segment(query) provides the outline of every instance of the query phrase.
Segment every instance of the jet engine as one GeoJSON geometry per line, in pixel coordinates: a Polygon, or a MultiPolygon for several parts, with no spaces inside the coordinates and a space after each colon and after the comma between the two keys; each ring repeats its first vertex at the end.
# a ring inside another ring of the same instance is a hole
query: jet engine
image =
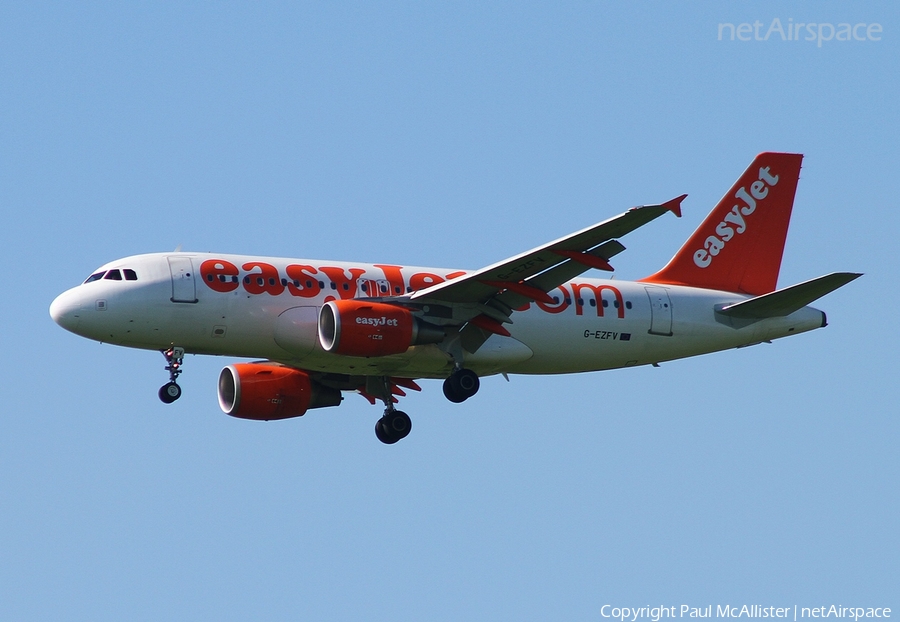
{"type": "Polygon", "coordinates": [[[405,353],[412,345],[438,343],[444,339],[445,333],[441,327],[422,321],[405,308],[390,304],[348,299],[328,302],[320,309],[318,327],[318,336],[320,344],[325,351],[343,355],[368,357],[405,353]]]}
{"type": "Polygon", "coordinates": [[[308,373],[289,367],[268,363],[242,363],[227,366],[221,371],[218,384],[218,397],[221,409],[227,414],[239,418],[257,420],[274,420],[302,416],[308,409],[339,405],[342,398],[339,390],[323,386],[311,379],[308,373]]]}

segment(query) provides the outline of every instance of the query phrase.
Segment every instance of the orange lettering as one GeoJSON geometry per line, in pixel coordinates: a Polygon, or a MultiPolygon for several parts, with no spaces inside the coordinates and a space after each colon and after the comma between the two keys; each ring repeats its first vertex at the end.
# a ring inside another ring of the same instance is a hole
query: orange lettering
{"type": "MultiPolygon", "coordinates": [[[[604,311],[602,295],[604,290],[608,290],[612,291],[615,297],[615,305],[617,310],[618,318],[623,319],[625,310],[623,298],[619,290],[611,285],[602,285],[596,286],[589,284],[572,283],[573,294],[575,298],[580,298],[582,289],[588,289],[593,292],[596,303],[598,317],[604,317],[604,311]]],[[[576,305],[576,315],[583,315],[583,305],[576,305]]]]}
{"type": "Polygon", "coordinates": [[[426,288],[436,284],[444,282],[445,279],[435,274],[423,272],[421,273],[417,273],[411,276],[410,281],[410,288],[414,291],[426,288]]]}
{"type": "Polygon", "coordinates": [[[233,264],[225,260],[211,259],[203,262],[200,267],[201,276],[204,282],[212,289],[219,292],[229,292],[237,289],[239,285],[237,277],[239,273],[238,268],[233,264]]]}
{"type": "MultiPolygon", "coordinates": [[[[375,264],[374,267],[381,269],[390,285],[391,295],[399,295],[404,293],[404,282],[400,266],[384,265],[375,264]]],[[[373,296],[378,294],[369,294],[373,296]]]]}
{"type": "Polygon", "coordinates": [[[314,275],[318,272],[313,266],[292,264],[287,266],[285,270],[288,278],[288,283],[287,287],[290,294],[294,296],[311,298],[316,296],[322,291],[318,280],[314,275]]]}
{"type": "Polygon", "coordinates": [[[274,296],[280,295],[285,289],[280,280],[280,276],[276,268],[269,264],[261,262],[249,262],[242,265],[242,269],[248,271],[258,267],[259,272],[250,273],[244,276],[243,282],[244,288],[249,294],[257,294],[268,293],[274,296]]]}
{"type": "Polygon", "coordinates": [[[348,278],[342,268],[332,267],[321,267],[320,270],[327,275],[332,282],[336,285],[338,294],[341,299],[348,299],[355,298],[357,291],[358,285],[357,281],[366,271],[356,268],[350,268],[350,277],[348,278]]]}
{"type": "MultiPolygon", "coordinates": [[[[539,308],[549,313],[556,314],[565,311],[570,304],[568,292],[564,286],[560,286],[557,289],[561,290],[562,296],[559,300],[559,302],[553,305],[538,301],[535,302],[539,308]]],[[[558,297],[550,296],[556,298],[558,297]]]]}

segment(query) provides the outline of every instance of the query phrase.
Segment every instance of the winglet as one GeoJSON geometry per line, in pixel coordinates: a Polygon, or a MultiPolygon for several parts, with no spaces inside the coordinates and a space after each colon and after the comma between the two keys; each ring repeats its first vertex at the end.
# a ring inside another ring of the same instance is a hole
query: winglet
{"type": "Polygon", "coordinates": [[[661,207],[665,208],[673,212],[677,217],[682,218],[681,205],[682,201],[689,195],[683,194],[671,200],[661,204],[661,207]]]}

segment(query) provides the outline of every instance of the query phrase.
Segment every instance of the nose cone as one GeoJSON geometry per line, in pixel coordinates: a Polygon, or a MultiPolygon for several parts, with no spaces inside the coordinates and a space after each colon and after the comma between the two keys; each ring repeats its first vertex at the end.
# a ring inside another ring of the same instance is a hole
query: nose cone
{"type": "Polygon", "coordinates": [[[77,288],[66,291],[57,297],[52,303],[49,310],[51,318],[60,326],[72,332],[76,332],[82,313],[80,297],[77,288]]]}

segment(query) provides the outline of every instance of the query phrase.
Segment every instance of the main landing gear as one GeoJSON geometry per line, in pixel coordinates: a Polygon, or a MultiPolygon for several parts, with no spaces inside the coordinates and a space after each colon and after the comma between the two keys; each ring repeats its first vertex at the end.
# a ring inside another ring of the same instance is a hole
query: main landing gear
{"type": "Polygon", "coordinates": [[[158,394],[161,401],[167,404],[174,402],[181,397],[182,391],[181,387],[176,382],[177,378],[182,372],[181,367],[183,363],[184,349],[179,347],[172,347],[162,352],[167,362],[166,370],[170,373],[170,381],[160,388],[158,394]]]}
{"type": "MultiPolygon", "coordinates": [[[[386,444],[393,444],[406,437],[410,433],[412,426],[411,418],[405,413],[396,409],[394,405],[392,379],[388,377],[371,377],[366,378],[365,395],[374,401],[375,396],[379,396],[385,406],[384,414],[375,424],[375,434],[379,441],[386,444]]],[[[478,390],[480,386],[480,380],[474,371],[459,367],[444,381],[443,390],[445,395],[451,402],[460,403],[473,396],[478,390]]],[[[402,391],[398,395],[405,395],[402,391]]],[[[413,388],[419,389],[413,384],[413,388]]]]}
{"type": "Polygon", "coordinates": [[[375,429],[376,436],[382,443],[389,444],[393,444],[404,438],[410,433],[412,425],[411,419],[407,414],[392,407],[387,407],[383,416],[376,422],[375,429]]]}
{"type": "Polygon", "coordinates": [[[476,373],[471,370],[459,367],[444,381],[443,387],[443,391],[446,398],[450,401],[456,403],[461,403],[476,394],[480,386],[480,381],[476,373]]]}
{"type": "Polygon", "coordinates": [[[366,390],[370,395],[378,395],[385,405],[384,415],[376,422],[375,429],[376,436],[382,443],[393,444],[406,437],[410,433],[412,426],[411,418],[405,413],[395,409],[391,379],[387,377],[368,377],[367,381],[366,390]]]}

